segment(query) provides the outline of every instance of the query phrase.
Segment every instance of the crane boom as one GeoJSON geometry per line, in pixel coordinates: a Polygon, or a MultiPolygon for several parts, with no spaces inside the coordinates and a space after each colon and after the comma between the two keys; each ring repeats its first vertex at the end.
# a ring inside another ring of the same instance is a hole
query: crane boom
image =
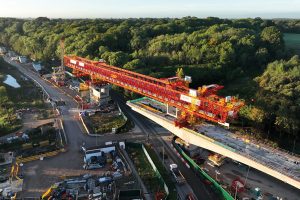
{"type": "Polygon", "coordinates": [[[106,64],[105,62],[92,61],[76,56],[64,56],[64,65],[77,71],[105,81],[123,88],[151,98],[177,108],[191,115],[214,122],[221,123],[225,123],[228,117],[235,117],[240,108],[244,105],[244,102],[233,97],[226,97],[226,98],[216,95],[216,91],[224,87],[216,84],[201,87],[197,90],[190,89],[183,79],[174,77],[166,79],[159,79],[148,76],[127,70],[106,64]],[[192,105],[194,109],[190,109],[192,105]]]}

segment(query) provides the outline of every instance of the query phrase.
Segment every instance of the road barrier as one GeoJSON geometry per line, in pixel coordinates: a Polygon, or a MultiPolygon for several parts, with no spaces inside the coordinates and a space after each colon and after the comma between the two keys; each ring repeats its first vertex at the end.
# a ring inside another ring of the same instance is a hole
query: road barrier
{"type": "Polygon", "coordinates": [[[234,198],[220,185],[211,177],[200,168],[198,164],[185,153],[173,140],[172,143],[175,148],[178,152],[189,164],[200,176],[206,180],[207,180],[212,183],[213,187],[217,190],[224,200],[234,200],[234,198]]]}
{"type": "Polygon", "coordinates": [[[94,136],[94,134],[91,134],[88,127],[87,126],[84,121],[80,113],[79,116],[81,123],[82,121],[83,126],[85,129],[87,134],[91,136],[94,136]]]}
{"type": "Polygon", "coordinates": [[[64,127],[64,125],[62,119],[58,120],[60,121],[61,130],[62,130],[64,137],[65,143],[67,146],[68,142],[66,134],[64,127]]]}
{"type": "Polygon", "coordinates": [[[42,158],[51,157],[56,155],[61,152],[65,152],[65,149],[63,148],[55,151],[54,151],[41,154],[28,157],[22,158],[24,157],[18,156],[20,157],[16,157],[16,163],[24,163],[32,161],[41,159],[42,158]]]}

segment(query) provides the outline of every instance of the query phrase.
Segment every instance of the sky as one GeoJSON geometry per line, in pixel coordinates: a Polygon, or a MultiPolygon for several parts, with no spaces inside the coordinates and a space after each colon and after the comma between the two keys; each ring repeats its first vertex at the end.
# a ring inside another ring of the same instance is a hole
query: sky
{"type": "Polygon", "coordinates": [[[245,18],[249,17],[274,18],[300,18],[300,0],[0,0],[0,17],[35,18],[41,16],[51,18],[129,18],[152,17],[174,17],[178,18],[186,16],[207,17],[211,16],[225,18],[245,18]]]}

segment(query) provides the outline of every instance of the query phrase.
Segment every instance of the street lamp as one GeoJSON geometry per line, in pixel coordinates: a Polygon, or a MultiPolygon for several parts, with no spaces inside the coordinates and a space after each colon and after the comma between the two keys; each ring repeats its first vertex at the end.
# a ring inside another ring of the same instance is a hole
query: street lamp
{"type": "Polygon", "coordinates": [[[248,169],[246,177],[244,184],[244,188],[245,187],[248,177],[250,169],[250,166],[248,166],[248,169]]]}
{"type": "Polygon", "coordinates": [[[216,177],[216,181],[218,181],[217,175],[218,175],[222,174],[217,170],[215,170],[216,177]]]}
{"type": "Polygon", "coordinates": [[[235,195],[234,200],[236,200],[237,194],[237,190],[238,184],[236,182],[235,189],[235,195]]]}
{"type": "Polygon", "coordinates": [[[165,158],[164,154],[165,154],[164,146],[163,145],[162,151],[163,161],[163,165],[165,162],[165,158]]]}

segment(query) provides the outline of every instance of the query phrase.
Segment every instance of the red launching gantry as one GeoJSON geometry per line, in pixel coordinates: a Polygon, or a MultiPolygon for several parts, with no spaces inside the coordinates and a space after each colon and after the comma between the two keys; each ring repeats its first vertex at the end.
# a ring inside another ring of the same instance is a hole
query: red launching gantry
{"type": "Polygon", "coordinates": [[[192,119],[200,118],[225,125],[229,125],[225,122],[229,117],[234,118],[239,110],[244,104],[244,102],[234,97],[221,97],[216,95],[217,91],[223,88],[222,86],[214,84],[206,86],[199,87],[198,90],[190,89],[188,85],[192,78],[188,77],[184,79],[178,77],[174,77],[165,79],[159,79],[148,76],[106,64],[105,62],[92,61],[76,56],[64,56],[64,65],[71,68],[77,73],[89,75],[93,79],[99,79],[110,83],[131,91],[135,92],[171,106],[175,107],[181,111],[181,118],[175,121],[175,125],[181,126],[188,121],[191,123],[192,119]]]}

